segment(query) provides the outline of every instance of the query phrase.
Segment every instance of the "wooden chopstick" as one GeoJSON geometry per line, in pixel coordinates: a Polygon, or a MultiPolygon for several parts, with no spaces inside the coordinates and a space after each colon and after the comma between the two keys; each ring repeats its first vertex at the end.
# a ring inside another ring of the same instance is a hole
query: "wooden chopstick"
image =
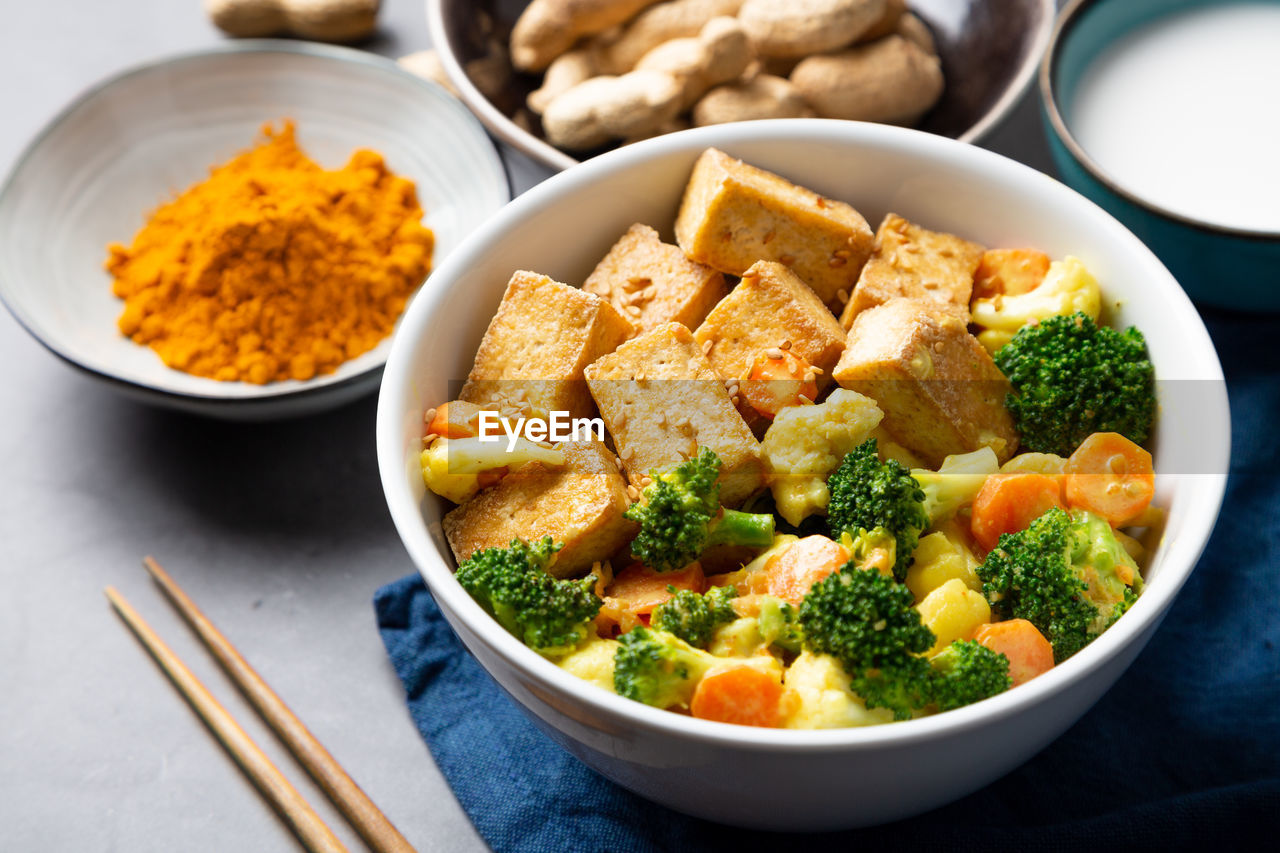
{"type": "Polygon", "coordinates": [[[416,853],[409,843],[332,756],[177,584],[149,555],[143,562],[149,573],[259,713],[372,849],[378,853],[416,853]]]}
{"type": "Polygon", "coordinates": [[[107,586],[104,592],[111,605],[259,790],[268,800],[308,849],[317,853],[346,853],[347,849],[311,807],[225,709],[114,587],[107,586]]]}

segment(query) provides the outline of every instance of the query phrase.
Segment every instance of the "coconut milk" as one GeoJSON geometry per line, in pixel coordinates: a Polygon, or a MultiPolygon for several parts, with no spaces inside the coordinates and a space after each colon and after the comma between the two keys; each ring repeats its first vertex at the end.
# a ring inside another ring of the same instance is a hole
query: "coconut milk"
{"type": "Polygon", "coordinates": [[[1280,2],[1227,2],[1164,17],[1112,43],[1090,65],[1079,82],[1068,120],[1074,136],[1105,173],[1131,193],[1178,214],[1228,227],[1280,232],[1280,2]]]}

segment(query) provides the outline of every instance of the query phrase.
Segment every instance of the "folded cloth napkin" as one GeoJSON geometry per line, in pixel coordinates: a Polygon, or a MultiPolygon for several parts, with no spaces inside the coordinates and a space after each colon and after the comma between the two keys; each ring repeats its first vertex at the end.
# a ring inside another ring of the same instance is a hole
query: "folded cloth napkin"
{"type": "MultiPolygon", "coordinates": [[[[932,844],[943,850],[1193,849],[1280,830],[1280,445],[1272,431],[1280,417],[1280,320],[1204,312],[1227,373],[1233,420],[1232,467],[1224,509],[1206,553],[1150,644],[1112,690],[1073,728],[1027,764],[975,794],[925,815],[885,826],[831,835],[842,848],[881,841],[910,848],[932,844]]],[[[685,816],[641,799],[587,769],[534,727],[459,643],[416,574],[379,589],[374,600],[381,636],[408,696],[411,715],[462,806],[488,844],[498,851],[741,849],[769,840],[769,834],[732,829],[685,816]]]]}

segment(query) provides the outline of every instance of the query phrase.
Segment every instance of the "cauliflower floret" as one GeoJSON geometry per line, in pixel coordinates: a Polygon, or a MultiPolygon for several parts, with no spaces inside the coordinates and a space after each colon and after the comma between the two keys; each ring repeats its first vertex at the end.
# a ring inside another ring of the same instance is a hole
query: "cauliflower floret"
{"type": "Polygon", "coordinates": [[[1063,260],[1053,262],[1041,283],[1030,292],[1012,296],[1000,294],[990,297],[973,299],[971,306],[972,322],[982,328],[976,337],[990,353],[994,353],[1010,341],[1019,329],[1028,324],[1056,316],[1083,312],[1096,322],[1101,310],[1101,292],[1098,282],[1079,259],[1069,256],[1063,260]]]}
{"type": "Polygon", "coordinates": [[[1001,470],[996,453],[989,447],[982,447],[969,453],[948,455],[937,471],[914,467],[911,472],[925,494],[925,508],[930,520],[930,526],[934,527],[950,518],[964,506],[972,504],[987,478],[1001,470]]]}
{"type": "Polygon", "coordinates": [[[803,651],[786,671],[784,684],[795,698],[794,709],[783,725],[788,728],[805,729],[843,728],[888,723],[894,720],[893,712],[885,708],[867,709],[862,699],[850,691],[850,680],[836,659],[828,655],[803,651]]]}
{"type": "Polygon", "coordinates": [[[448,439],[440,437],[422,451],[420,459],[425,484],[433,492],[457,504],[464,503],[481,490],[480,474],[504,467],[513,470],[530,461],[538,461],[550,467],[557,467],[564,464],[565,458],[562,452],[543,447],[521,437],[517,439],[513,448],[508,452],[507,441],[482,441],[477,437],[448,439]]]}
{"type": "Polygon", "coordinates": [[[762,451],[771,476],[771,489],[780,515],[792,525],[798,525],[805,517],[825,510],[830,498],[825,480],[839,465],[845,455],[864,441],[879,424],[883,415],[872,398],[844,389],[836,389],[822,404],[784,407],[766,433],[762,443],[762,451]]]}
{"type": "Polygon", "coordinates": [[[590,640],[578,649],[559,661],[559,666],[577,677],[610,691],[614,693],[614,666],[615,654],[619,644],[616,640],[597,638],[590,640]]]}

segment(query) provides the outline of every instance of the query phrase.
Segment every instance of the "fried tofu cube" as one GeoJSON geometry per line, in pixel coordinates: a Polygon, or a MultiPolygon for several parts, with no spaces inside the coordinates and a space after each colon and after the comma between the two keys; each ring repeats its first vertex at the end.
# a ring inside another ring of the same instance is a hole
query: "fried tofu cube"
{"type": "Polygon", "coordinates": [[[656,229],[637,222],[625,232],[587,278],[582,289],[605,298],[634,325],[637,334],[669,322],[680,323],[694,329],[728,292],[723,273],[689,259],[677,246],[662,242],[656,229]]]}
{"type": "Polygon", "coordinates": [[[626,343],[586,368],[586,380],[631,481],[637,484],[652,468],[662,469],[696,455],[700,447],[710,447],[723,462],[720,479],[722,503],[734,506],[762,488],[764,470],[759,445],[747,424],[735,408],[724,385],[686,327],[673,323],[658,327],[626,343]]]}
{"type": "Polygon", "coordinates": [[[561,444],[566,461],[563,467],[548,467],[539,462],[528,463],[444,516],[443,531],[459,563],[486,547],[507,547],[513,539],[536,540],[546,536],[563,545],[549,571],[558,578],[583,574],[594,562],[605,560],[624,547],[634,535],[638,526],[622,516],[630,504],[626,490],[627,484],[614,461],[613,455],[601,442],[587,441],[561,444]]]}
{"type": "Polygon", "coordinates": [[[572,417],[592,417],[596,411],[583,379],[583,369],[602,355],[611,352],[634,333],[630,322],[605,300],[533,272],[517,271],[511,278],[501,302],[481,342],[471,372],[458,398],[485,407],[502,408],[518,396],[544,412],[565,411],[572,417]]]}
{"type": "Polygon", "coordinates": [[[983,346],[968,332],[964,321],[952,311],[928,300],[894,299],[859,313],[850,332],[848,345],[833,373],[839,385],[875,399],[885,415],[882,426],[900,443],[935,469],[946,456],[990,446],[1002,463],[1012,456],[1017,447],[1017,433],[1003,402],[1009,385],[983,346]]]}
{"type": "Polygon", "coordinates": [[[850,205],[822,197],[779,176],[747,164],[713,148],[700,155],[685,191],[675,224],[676,240],[689,258],[734,275],[741,275],[758,260],[776,261],[789,267],[816,293],[822,302],[837,312],[840,307],[838,293],[851,291],[872,249],[873,235],[865,219],[850,205]]]}
{"type": "Polygon", "coordinates": [[[857,315],[871,307],[898,297],[926,299],[953,306],[966,322],[975,275],[984,253],[984,247],[951,234],[927,230],[891,212],[885,218],[877,231],[874,251],[862,270],[855,288],[841,315],[842,327],[849,329],[857,315]]]}
{"type": "Polygon", "coordinates": [[[830,381],[830,374],[845,346],[846,334],[838,321],[812,290],[791,270],[777,262],[759,261],[748,269],[730,295],[720,301],[694,333],[694,338],[722,380],[746,379],[757,359],[767,350],[789,343],[790,350],[823,371],[817,378],[820,389],[830,381]]]}

